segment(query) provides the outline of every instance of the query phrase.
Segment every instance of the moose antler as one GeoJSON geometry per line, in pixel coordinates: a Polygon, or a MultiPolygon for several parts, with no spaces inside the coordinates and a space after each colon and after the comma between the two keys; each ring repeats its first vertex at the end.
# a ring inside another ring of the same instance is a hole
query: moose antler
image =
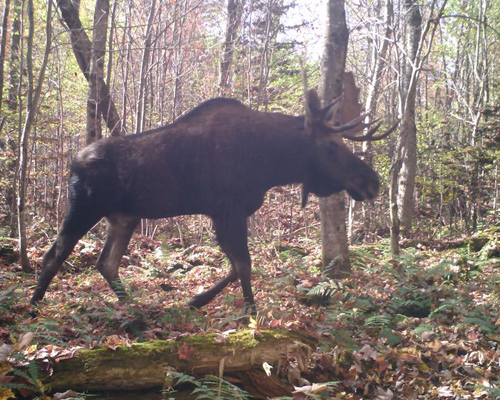
{"type": "Polygon", "coordinates": [[[399,123],[399,120],[385,132],[377,136],[375,134],[381,125],[378,119],[367,123],[362,122],[367,117],[367,113],[361,114],[361,105],[359,102],[359,89],[356,87],[353,74],[349,72],[344,73],[344,91],[342,95],[336,98],[329,104],[321,109],[321,102],[315,90],[308,90],[307,75],[301,58],[298,59],[301,67],[301,74],[304,91],[305,105],[308,117],[315,116],[321,120],[327,126],[331,133],[336,134],[342,133],[342,137],[346,138],[353,141],[375,141],[383,139],[396,129],[399,123]],[[344,124],[336,125],[328,122],[332,119],[333,107],[342,100],[340,112],[340,121],[350,121],[344,124]],[[376,123],[365,135],[357,136],[358,133],[365,129],[369,128],[376,123]]]}
{"type": "Polygon", "coordinates": [[[362,106],[359,102],[359,90],[355,83],[354,77],[351,72],[346,72],[343,77],[344,83],[343,103],[340,112],[340,121],[350,121],[342,125],[332,126],[328,126],[332,133],[342,133],[342,137],[355,141],[375,141],[380,140],[386,137],[395,130],[399,123],[397,122],[385,132],[379,135],[375,136],[375,134],[381,125],[378,119],[367,123],[362,122],[367,117],[367,113],[360,114],[362,106]],[[361,136],[357,136],[358,133],[367,128],[370,128],[366,134],[361,136]],[[372,127],[375,123],[376,125],[372,127]]]}
{"type": "MultiPolygon", "coordinates": [[[[381,123],[379,123],[368,131],[365,135],[361,136],[357,136],[354,134],[342,134],[343,137],[353,141],[377,141],[385,138],[396,129],[400,121],[399,120],[385,132],[377,136],[373,136],[381,125],[381,123]]],[[[371,123],[367,124],[362,124],[361,130],[366,128],[379,120],[376,120],[371,123]]]]}
{"type": "Polygon", "coordinates": [[[356,134],[364,129],[368,128],[372,125],[379,121],[378,119],[373,121],[369,123],[360,123],[366,117],[366,113],[360,116],[343,125],[337,126],[329,126],[329,129],[334,133],[340,133],[344,132],[341,137],[354,141],[377,141],[383,139],[396,129],[399,123],[399,120],[385,132],[377,136],[374,135],[381,125],[381,123],[379,123],[370,129],[365,135],[361,136],[356,136],[356,134]],[[349,130],[351,130],[351,133],[344,133],[349,130]]]}

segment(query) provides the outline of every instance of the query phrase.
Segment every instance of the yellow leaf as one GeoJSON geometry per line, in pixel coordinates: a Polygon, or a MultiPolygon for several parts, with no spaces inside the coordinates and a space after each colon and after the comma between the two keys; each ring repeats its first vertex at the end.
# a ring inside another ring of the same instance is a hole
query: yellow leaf
{"type": "Polygon", "coordinates": [[[12,371],[12,367],[9,363],[5,362],[0,362],[0,377],[3,376],[7,375],[8,373],[12,371]]]}
{"type": "Polygon", "coordinates": [[[249,323],[248,327],[251,329],[258,329],[258,325],[256,320],[252,317],[249,318],[249,323]]]}
{"type": "Polygon", "coordinates": [[[418,368],[420,371],[425,373],[430,371],[430,368],[424,363],[420,363],[418,366],[418,368]]]}
{"type": "Polygon", "coordinates": [[[14,393],[9,389],[2,387],[0,387],[0,400],[3,400],[14,399],[15,397],[14,393]]]}

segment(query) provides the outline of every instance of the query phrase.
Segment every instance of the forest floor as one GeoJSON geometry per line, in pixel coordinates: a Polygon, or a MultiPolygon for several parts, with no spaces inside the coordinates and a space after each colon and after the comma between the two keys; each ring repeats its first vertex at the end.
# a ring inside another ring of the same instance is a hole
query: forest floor
{"type": "MultiPolygon", "coordinates": [[[[298,391],[293,399],[500,399],[500,259],[488,253],[487,246],[477,253],[468,247],[439,251],[419,245],[405,249],[398,259],[390,257],[388,243],[351,247],[353,274],[344,280],[332,280],[322,275],[320,247],[315,240],[298,239],[292,242],[273,243],[251,240],[250,246],[253,259],[253,286],[260,317],[249,322],[254,329],[288,329],[306,333],[319,339],[319,346],[312,355],[308,369],[299,376],[303,385],[328,383],[314,386],[318,391],[306,395],[298,391]]],[[[93,266],[103,245],[102,239],[90,238],[80,241],[61,273],[53,280],[35,318],[30,313],[29,301],[35,282],[35,276],[23,274],[17,264],[0,259],[0,359],[2,344],[18,343],[14,347],[28,360],[49,354],[70,356],[75,348],[113,347],[119,344],[160,339],[173,339],[190,334],[248,328],[239,282],[232,284],[201,310],[189,310],[185,304],[194,295],[208,288],[227,273],[229,266],[220,249],[212,245],[194,245],[183,249],[176,241],[152,240],[136,235],[119,271],[131,295],[131,302],[119,303],[103,279],[93,266]]],[[[36,371],[20,372],[7,368],[3,358],[0,362],[0,383],[21,383],[33,387],[33,391],[17,391],[18,395],[43,397],[36,371]]],[[[49,242],[45,237],[30,248],[30,257],[39,266],[49,242]]],[[[10,389],[0,388],[0,400],[9,398],[10,389]]]]}

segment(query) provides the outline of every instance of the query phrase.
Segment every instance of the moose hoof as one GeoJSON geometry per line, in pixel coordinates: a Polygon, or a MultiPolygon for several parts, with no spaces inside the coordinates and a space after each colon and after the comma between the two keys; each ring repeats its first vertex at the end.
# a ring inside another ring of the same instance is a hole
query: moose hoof
{"type": "Polygon", "coordinates": [[[187,303],[191,310],[192,309],[199,309],[204,306],[207,302],[202,296],[198,295],[196,296],[195,296],[187,303]]]}

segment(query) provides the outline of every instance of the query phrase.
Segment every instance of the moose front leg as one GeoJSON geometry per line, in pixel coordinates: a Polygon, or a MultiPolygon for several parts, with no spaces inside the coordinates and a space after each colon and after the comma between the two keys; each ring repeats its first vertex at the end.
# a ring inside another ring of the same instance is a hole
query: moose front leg
{"type": "Polygon", "coordinates": [[[251,260],[248,248],[247,237],[247,227],[246,216],[235,217],[234,215],[230,217],[223,217],[213,218],[215,232],[220,246],[229,259],[232,267],[231,272],[210,289],[194,297],[189,303],[190,306],[199,308],[211,301],[216,295],[230,283],[240,279],[246,306],[246,312],[256,313],[256,309],[251,284],[251,260]]]}
{"type": "Polygon", "coordinates": [[[118,272],[121,259],[127,248],[134,231],[139,221],[139,218],[115,214],[107,217],[108,228],[106,241],[103,249],[97,261],[96,266],[102,275],[106,280],[121,302],[127,300],[128,296],[120,278],[118,272]]]}
{"type": "Polygon", "coordinates": [[[31,302],[34,305],[42,299],[50,283],[81,237],[97,223],[102,217],[95,212],[90,211],[91,207],[85,207],[85,204],[75,204],[75,200],[70,206],[68,213],[63,222],[55,242],[43,257],[43,261],[42,268],[31,302]]]}

